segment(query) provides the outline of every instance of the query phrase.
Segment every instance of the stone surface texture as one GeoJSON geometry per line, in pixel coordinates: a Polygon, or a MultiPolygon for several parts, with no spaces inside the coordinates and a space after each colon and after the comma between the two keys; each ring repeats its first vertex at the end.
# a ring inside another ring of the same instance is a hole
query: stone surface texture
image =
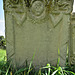
{"type": "Polygon", "coordinates": [[[72,41],[71,39],[72,47],[70,54],[70,62],[73,66],[75,63],[75,13],[72,13],[71,18],[71,23],[72,27],[71,25],[71,30],[72,36],[71,34],[72,41]]]}
{"type": "Polygon", "coordinates": [[[57,63],[58,57],[60,57],[60,65],[63,66],[64,66],[66,61],[67,47],[72,48],[70,47],[71,41],[71,36],[70,38],[71,32],[71,14],[72,10],[73,0],[52,0],[48,1],[44,0],[34,0],[30,1],[30,3],[31,4],[27,5],[26,0],[4,0],[5,19],[6,34],[7,48],[7,54],[8,60],[12,60],[12,64],[13,62],[14,66],[19,67],[25,66],[25,61],[27,60],[29,64],[32,59],[33,55],[35,54],[33,62],[34,66],[40,67],[44,66],[48,63],[50,63],[52,65],[56,65],[57,63]],[[58,48],[60,52],[60,54],[58,54],[58,53],[58,48]]]}

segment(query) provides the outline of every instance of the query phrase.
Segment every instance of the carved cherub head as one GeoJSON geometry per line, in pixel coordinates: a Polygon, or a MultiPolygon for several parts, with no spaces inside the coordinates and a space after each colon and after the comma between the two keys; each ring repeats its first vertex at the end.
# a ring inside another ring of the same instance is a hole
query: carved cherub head
{"type": "Polygon", "coordinates": [[[44,3],[43,5],[42,1],[35,1],[32,5],[31,9],[33,13],[37,16],[41,15],[44,10],[44,3]]]}

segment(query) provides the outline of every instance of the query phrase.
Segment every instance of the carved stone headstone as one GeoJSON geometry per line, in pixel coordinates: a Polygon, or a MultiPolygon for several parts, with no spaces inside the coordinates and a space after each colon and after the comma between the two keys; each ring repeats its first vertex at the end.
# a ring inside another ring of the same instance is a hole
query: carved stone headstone
{"type": "Polygon", "coordinates": [[[20,67],[24,65],[26,60],[27,60],[29,64],[32,59],[34,52],[35,54],[33,62],[34,66],[36,66],[40,67],[46,65],[47,63],[51,63],[51,65],[55,65],[57,64],[57,60],[59,56],[60,56],[60,65],[63,66],[64,66],[66,61],[67,47],[68,46],[70,45],[70,24],[70,19],[72,8],[72,6],[73,0],[40,0],[29,0],[29,2],[26,1],[28,0],[4,0],[5,19],[6,25],[6,31],[7,49],[7,56],[9,61],[11,59],[15,66],[20,67]],[[58,48],[60,51],[60,55],[58,53],[58,48]]]}

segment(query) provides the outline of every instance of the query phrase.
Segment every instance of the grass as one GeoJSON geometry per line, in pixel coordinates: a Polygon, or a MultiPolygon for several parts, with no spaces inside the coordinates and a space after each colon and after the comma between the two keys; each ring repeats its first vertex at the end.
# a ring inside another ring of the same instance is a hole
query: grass
{"type": "Polygon", "coordinates": [[[6,55],[6,50],[0,49],[0,61],[4,60],[4,59],[6,55]]]}
{"type": "MultiPolygon", "coordinates": [[[[58,58],[58,62],[56,67],[50,65],[50,64],[49,62],[46,66],[39,68],[36,72],[35,67],[32,66],[33,61],[35,54],[33,55],[32,60],[28,66],[27,62],[27,60],[25,64],[27,65],[27,66],[23,68],[17,69],[15,68],[14,70],[12,66],[10,66],[10,62],[8,62],[5,60],[6,52],[6,51],[1,49],[0,52],[0,75],[75,75],[75,69],[74,71],[75,67],[75,66],[71,66],[67,65],[66,67],[62,67],[59,65],[60,59],[61,58],[58,58]]],[[[59,48],[58,50],[58,54],[60,55],[59,48]]],[[[68,63],[67,62],[67,64],[68,64],[68,63]]]]}

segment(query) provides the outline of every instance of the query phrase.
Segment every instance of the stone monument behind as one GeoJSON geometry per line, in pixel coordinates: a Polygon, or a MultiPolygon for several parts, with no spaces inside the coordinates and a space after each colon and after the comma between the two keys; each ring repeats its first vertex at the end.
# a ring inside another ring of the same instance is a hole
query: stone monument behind
{"type": "Polygon", "coordinates": [[[72,13],[71,18],[71,34],[72,32],[71,37],[71,45],[70,58],[70,63],[73,65],[75,65],[75,13],[72,13]]]}
{"type": "Polygon", "coordinates": [[[4,4],[5,18],[6,36],[7,46],[7,56],[8,60],[12,60],[12,62],[15,66],[20,67],[24,65],[25,67],[25,61],[27,60],[29,64],[35,52],[34,60],[33,61],[33,65],[39,67],[44,66],[48,63],[51,63],[51,65],[56,65],[57,63],[58,57],[60,57],[60,65],[63,66],[64,66],[66,61],[67,48],[68,46],[70,50],[71,49],[70,44],[71,46],[71,35],[70,31],[71,23],[71,14],[72,10],[73,0],[40,0],[8,0],[4,0],[4,4]],[[58,49],[60,53],[60,55],[59,56],[58,49]]]}

